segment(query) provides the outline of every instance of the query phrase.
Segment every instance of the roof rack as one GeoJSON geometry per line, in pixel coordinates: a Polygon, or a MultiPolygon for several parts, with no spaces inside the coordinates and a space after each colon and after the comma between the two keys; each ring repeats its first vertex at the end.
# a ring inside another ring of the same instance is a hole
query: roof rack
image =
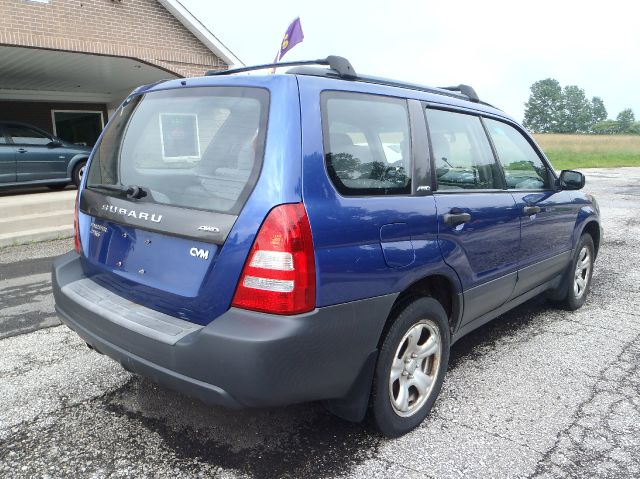
{"type": "Polygon", "coordinates": [[[327,65],[338,74],[339,78],[352,80],[357,78],[357,75],[351,64],[346,58],[338,56],[331,55],[323,59],[275,63],[265,64],[228,70],[210,70],[204,75],[211,76],[226,75],[270,68],[310,65],[327,65]]]}
{"type": "Polygon", "coordinates": [[[462,84],[454,86],[436,88],[388,79],[368,76],[358,76],[350,62],[345,57],[331,55],[323,59],[264,64],[228,70],[210,70],[204,75],[211,76],[227,75],[270,68],[287,67],[303,67],[290,69],[287,73],[305,75],[336,77],[348,80],[357,80],[365,82],[411,89],[444,95],[450,92],[449,96],[468,99],[470,101],[493,107],[489,104],[481,101],[475,90],[469,85],[462,84]],[[311,65],[328,65],[330,70],[309,67],[311,65]]]}
{"type": "Polygon", "coordinates": [[[459,92],[469,98],[469,100],[474,102],[479,103],[480,99],[475,90],[471,86],[464,84],[460,84],[456,86],[443,87],[439,87],[442,89],[455,92],[459,92]]]}

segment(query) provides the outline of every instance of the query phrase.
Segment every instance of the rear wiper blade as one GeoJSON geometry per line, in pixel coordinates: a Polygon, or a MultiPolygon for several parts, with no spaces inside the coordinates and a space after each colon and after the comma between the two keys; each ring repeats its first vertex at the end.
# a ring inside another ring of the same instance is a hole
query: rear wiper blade
{"type": "Polygon", "coordinates": [[[129,197],[135,199],[139,199],[147,196],[147,192],[141,187],[133,185],[131,186],[114,185],[106,184],[92,184],[87,186],[88,189],[99,189],[121,193],[125,194],[129,197]]]}

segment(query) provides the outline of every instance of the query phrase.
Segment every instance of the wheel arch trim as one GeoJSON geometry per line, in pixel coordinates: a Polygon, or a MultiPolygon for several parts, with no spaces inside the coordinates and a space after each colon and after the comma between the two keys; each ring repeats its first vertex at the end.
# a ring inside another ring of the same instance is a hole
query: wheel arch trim
{"type": "Polygon", "coordinates": [[[84,153],[79,153],[81,154],[76,154],[69,162],[67,168],[67,174],[69,179],[73,181],[73,172],[76,166],[79,162],[83,161],[87,162],[89,157],[89,155],[84,153]]]}
{"type": "MultiPolygon", "coordinates": [[[[388,324],[392,315],[414,298],[423,297],[432,297],[440,302],[447,313],[452,335],[459,328],[464,308],[464,302],[460,280],[454,270],[449,267],[449,271],[442,269],[430,272],[422,276],[415,278],[401,290],[392,307],[387,322],[388,324]]],[[[381,339],[388,326],[386,323],[381,335],[381,339]]]]}
{"type": "Polygon", "coordinates": [[[581,237],[585,232],[589,232],[591,234],[594,244],[594,253],[597,258],[602,237],[602,228],[599,220],[595,214],[595,212],[583,213],[584,210],[581,210],[581,214],[579,214],[574,231],[574,236],[572,240],[572,249],[575,249],[581,237]]]}

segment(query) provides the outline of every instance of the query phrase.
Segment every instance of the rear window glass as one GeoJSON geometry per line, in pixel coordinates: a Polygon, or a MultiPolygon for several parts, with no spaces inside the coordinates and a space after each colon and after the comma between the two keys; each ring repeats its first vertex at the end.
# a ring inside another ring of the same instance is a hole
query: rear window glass
{"type": "Polygon", "coordinates": [[[411,190],[411,156],[410,133],[407,105],[405,100],[365,94],[327,92],[323,94],[323,121],[326,162],[328,173],[337,190],[344,195],[378,195],[409,194],[411,190]]]}
{"type": "Polygon", "coordinates": [[[236,214],[241,209],[257,178],[260,169],[265,139],[269,97],[268,91],[259,88],[201,87],[153,92],[135,98],[116,113],[97,148],[88,173],[87,187],[99,189],[100,185],[138,186],[148,193],[143,201],[236,214]]]}

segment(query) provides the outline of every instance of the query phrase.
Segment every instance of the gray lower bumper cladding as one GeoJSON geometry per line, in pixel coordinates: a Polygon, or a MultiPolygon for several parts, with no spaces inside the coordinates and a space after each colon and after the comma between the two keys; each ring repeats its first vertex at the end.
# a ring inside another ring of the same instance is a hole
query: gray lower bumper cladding
{"type": "Polygon", "coordinates": [[[133,303],[113,293],[84,274],[80,256],[73,251],[55,260],[53,267],[53,286],[56,308],[63,322],[96,350],[116,360],[127,369],[207,403],[233,407],[270,407],[317,400],[339,399],[353,396],[354,387],[363,382],[361,378],[371,365],[385,320],[396,298],[395,294],[318,309],[306,314],[294,316],[279,316],[232,308],[205,326],[194,324],[133,303]]]}

